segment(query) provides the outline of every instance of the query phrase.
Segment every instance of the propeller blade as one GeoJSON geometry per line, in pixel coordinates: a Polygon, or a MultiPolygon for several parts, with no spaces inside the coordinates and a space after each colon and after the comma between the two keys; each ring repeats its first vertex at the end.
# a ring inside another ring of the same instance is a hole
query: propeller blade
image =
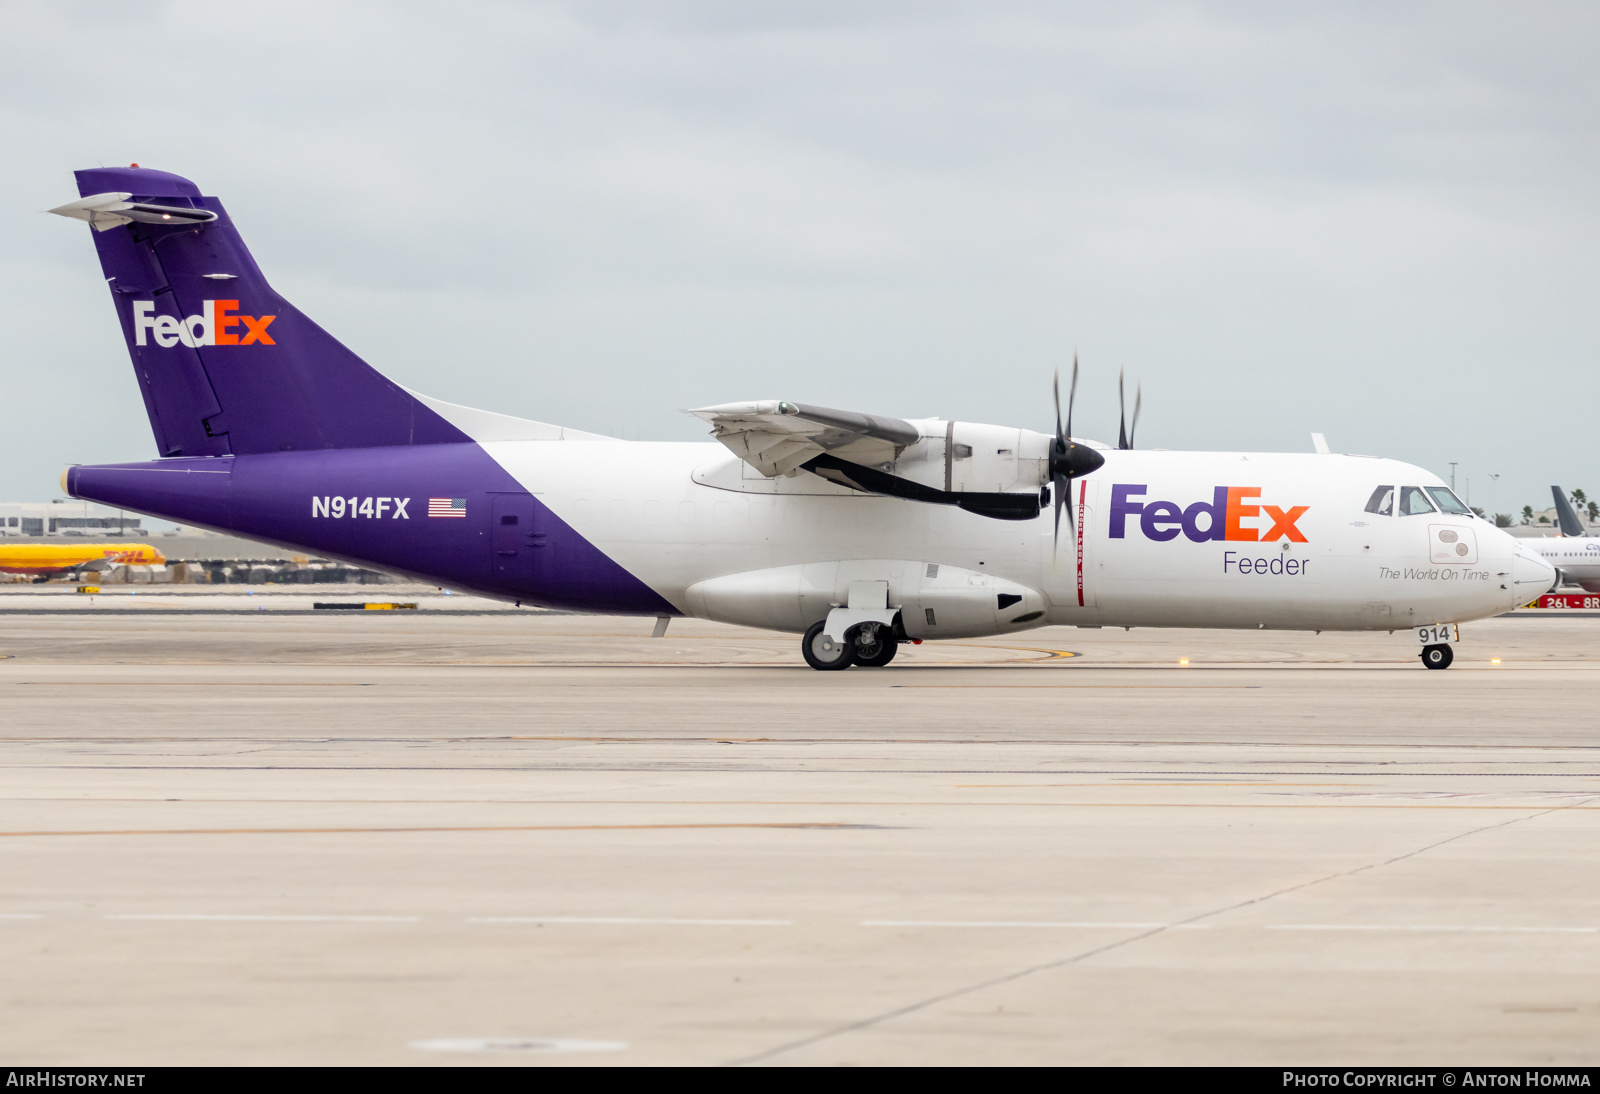
{"type": "Polygon", "coordinates": [[[1052,490],[1054,513],[1054,543],[1053,558],[1059,558],[1059,535],[1061,515],[1070,490],[1070,477],[1065,475],[1057,474],[1052,476],[1052,490]]]}
{"type": "Polygon", "coordinates": [[[1136,387],[1136,398],[1132,421],[1129,431],[1128,444],[1129,449],[1133,449],[1133,440],[1142,405],[1142,383],[1136,387]]]}
{"type": "Polygon", "coordinates": [[[1119,368],[1119,378],[1118,382],[1119,394],[1119,421],[1118,450],[1124,450],[1130,447],[1128,436],[1125,400],[1124,375],[1125,369],[1119,368]]]}
{"type": "Polygon", "coordinates": [[[1069,396],[1065,439],[1070,440],[1072,433],[1072,421],[1076,389],[1078,383],[1079,369],[1078,356],[1075,349],[1071,384],[1069,390],[1069,396]]]}
{"type": "Polygon", "coordinates": [[[1055,408],[1056,422],[1056,436],[1058,443],[1062,441],[1063,434],[1059,393],[1059,367],[1055,370],[1052,388],[1055,408]]]}
{"type": "Polygon", "coordinates": [[[1070,503],[1071,484],[1074,478],[1090,473],[1104,464],[1104,457],[1091,447],[1077,445],[1072,438],[1072,424],[1077,383],[1080,369],[1077,354],[1075,350],[1072,375],[1069,391],[1065,430],[1061,424],[1059,393],[1059,370],[1057,370],[1053,386],[1057,417],[1057,433],[1050,450],[1049,469],[1053,497],[1055,549],[1059,554],[1060,527],[1062,510],[1070,503]]]}

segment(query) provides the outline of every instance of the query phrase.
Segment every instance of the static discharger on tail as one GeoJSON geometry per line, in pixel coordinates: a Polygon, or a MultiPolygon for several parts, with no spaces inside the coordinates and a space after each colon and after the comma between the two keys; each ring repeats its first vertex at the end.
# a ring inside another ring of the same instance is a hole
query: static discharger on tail
{"type": "Polygon", "coordinates": [[[1054,433],[940,419],[902,419],[775,399],[696,409],[716,443],[629,442],[434,400],[391,382],[273,291],[220,203],[180,176],[133,167],[77,171],[80,198],[51,211],[89,222],[156,440],[157,460],[69,469],[69,494],[174,521],[244,535],[498,598],[562,609],[656,617],[691,616],[801,634],[804,659],[818,670],[887,666],[903,642],[1009,634],[1048,624],[1412,631],[1430,668],[1448,666],[1457,623],[1504,612],[1547,590],[1555,573],[1543,558],[1471,513],[1434,474],[1396,461],[1330,453],[1319,435],[1316,453],[1160,452],[1134,449],[1142,391],[1113,448],[1075,435],[1076,357],[1063,416],[1057,378],[1054,433]]]}

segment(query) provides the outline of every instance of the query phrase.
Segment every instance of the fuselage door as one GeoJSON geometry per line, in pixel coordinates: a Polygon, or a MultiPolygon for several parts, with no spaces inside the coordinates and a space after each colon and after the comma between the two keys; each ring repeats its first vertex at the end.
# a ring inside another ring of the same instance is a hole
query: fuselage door
{"type": "Polygon", "coordinates": [[[528,587],[533,583],[539,564],[538,556],[544,545],[545,532],[536,526],[536,504],[532,495],[525,493],[497,493],[492,496],[490,545],[492,578],[498,583],[515,587],[528,587]]]}

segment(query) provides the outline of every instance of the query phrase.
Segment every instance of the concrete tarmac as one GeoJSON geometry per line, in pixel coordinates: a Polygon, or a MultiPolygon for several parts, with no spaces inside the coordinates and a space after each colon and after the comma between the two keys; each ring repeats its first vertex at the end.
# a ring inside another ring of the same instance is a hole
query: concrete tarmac
{"type": "Polygon", "coordinates": [[[908,647],[890,668],[822,674],[803,667],[796,638],[681,620],[655,641],[648,620],[509,613],[0,614],[0,1060],[16,1065],[307,1064],[1596,1064],[1600,1051],[1600,618],[1522,615],[1466,625],[1453,669],[1424,671],[1409,636],[1047,629],[1007,638],[908,647]]]}

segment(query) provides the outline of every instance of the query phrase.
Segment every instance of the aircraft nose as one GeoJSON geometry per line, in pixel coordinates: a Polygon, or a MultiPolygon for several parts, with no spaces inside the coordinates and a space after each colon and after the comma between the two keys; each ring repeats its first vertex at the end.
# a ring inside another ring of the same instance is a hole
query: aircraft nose
{"type": "Polygon", "coordinates": [[[1550,563],[1529,549],[1517,545],[1512,563],[1513,590],[1517,591],[1519,602],[1526,602],[1550,590],[1555,585],[1556,571],[1550,563]]]}

